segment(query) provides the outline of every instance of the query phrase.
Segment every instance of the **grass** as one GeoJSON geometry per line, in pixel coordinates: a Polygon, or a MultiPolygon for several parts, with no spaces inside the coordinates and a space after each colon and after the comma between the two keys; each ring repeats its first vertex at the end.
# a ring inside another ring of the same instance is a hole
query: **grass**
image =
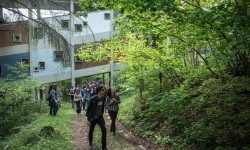
{"type": "MultiPolygon", "coordinates": [[[[0,141],[0,149],[15,150],[24,150],[34,149],[38,150],[43,149],[48,149],[52,150],[54,149],[61,150],[59,149],[65,150],[69,150],[73,149],[73,146],[71,142],[71,131],[70,126],[72,122],[73,118],[72,111],[69,103],[65,104],[62,104],[58,112],[57,116],[52,116],[48,115],[48,113],[44,114],[37,114],[37,119],[30,124],[26,126],[18,127],[21,128],[20,132],[13,135],[12,135],[4,140],[0,141]],[[47,136],[43,134],[41,134],[41,130],[45,127],[50,127],[54,129],[54,132],[50,135],[47,136]]],[[[48,108],[47,107],[49,113],[49,108],[48,106],[48,108]]]]}
{"type": "MultiPolygon", "coordinates": [[[[59,108],[57,116],[51,116],[47,114],[49,113],[44,114],[34,114],[38,118],[29,124],[24,126],[18,127],[20,132],[16,133],[1,141],[0,142],[0,149],[13,150],[43,150],[47,149],[52,150],[70,150],[74,149],[72,141],[72,132],[71,127],[75,114],[76,113],[72,111],[70,103],[65,103],[60,105],[62,106],[59,108]],[[44,128],[48,128],[54,130],[54,132],[45,132],[49,134],[42,134],[41,130],[44,128]]],[[[127,141],[117,134],[116,136],[112,136],[109,131],[110,127],[110,121],[106,119],[105,124],[106,122],[107,136],[107,145],[108,149],[115,150],[130,150],[134,149],[132,145],[127,141]]],[[[94,132],[93,143],[97,149],[101,149],[101,130],[97,124],[94,132]]],[[[49,111],[49,107],[45,104],[46,109],[49,111]]]]}

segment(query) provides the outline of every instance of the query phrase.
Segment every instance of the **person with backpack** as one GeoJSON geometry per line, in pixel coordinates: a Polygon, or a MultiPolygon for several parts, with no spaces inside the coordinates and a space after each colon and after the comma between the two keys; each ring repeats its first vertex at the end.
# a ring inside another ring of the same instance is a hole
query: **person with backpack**
{"type": "Polygon", "coordinates": [[[56,85],[52,85],[50,88],[49,93],[49,99],[50,113],[48,114],[55,116],[56,116],[58,109],[58,100],[57,93],[57,89],[56,85]]]}
{"type": "Polygon", "coordinates": [[[105,102],[106,88],[105,87],[101,85],[100,87],[99,85],[96,89],[97,94],[91,97],[87,103],[87,107],[86,114],[88,122],[89,130],[89,148],[91,149],[93,146],[93,134],[96,124],[98,124],[101,129],[102,135],[102,150],[107,150],[106,143],[106,138],[107,134],[106,131],[105,122],[103,117],[104,107],[105,102]]]}
{"type": "Polygon", "coordinates": [[[116,128],[116,120],[119,108],[120,99],[119,95],[116,95],[115,91],[111,88],[109,88],[107,92],[106,103],[108,111],[108,113],[110,117],[111,121],[110,132],[111,132],[113,136],[115,136],[116,128]]]}

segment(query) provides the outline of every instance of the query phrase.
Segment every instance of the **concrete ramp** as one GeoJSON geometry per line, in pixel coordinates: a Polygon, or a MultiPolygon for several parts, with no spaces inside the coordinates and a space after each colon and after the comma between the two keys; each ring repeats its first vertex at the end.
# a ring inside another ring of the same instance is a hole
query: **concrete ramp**
{"type": "MultiPolygon", "coordinates": [[[[87,76],[95,75],[100,74],[107,73],[113,71],[111,70],[112,68],[114,72],[115,71],[120,70],[120,64],[113,64],[113,68],[110,63],[106,65],[102,65],[88,68],[76,70],[75,69],[73,75],[75,76],[72,78],[77,78],[87,76]]],[[[35,77],[34,80],[36,80],[41,81],[39,82],[43,84],[46,83],[50,83],[65,80],[71,79],[72,73],[73,72],[69,71],[67,72],[55,73],[50,75],[35,77]]]]}

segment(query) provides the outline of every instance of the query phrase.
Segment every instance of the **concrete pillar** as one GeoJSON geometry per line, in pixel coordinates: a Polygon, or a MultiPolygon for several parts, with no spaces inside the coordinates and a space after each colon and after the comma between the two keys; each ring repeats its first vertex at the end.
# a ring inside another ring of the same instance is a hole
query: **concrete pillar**
{"type": "MultiPolygon", "coordinates": [[[[34,69],[33,61],[34,57],[33,59],[33,40],[32,42],[33,36],[32,23],[33,23],[31,19],[29,19],[28,22],[29,22],[28,25],[29,26],[28,29],[28,46],[30,58],[29,62],[30,66],[30,79],[33,80],[34,78],[34,72],[33,67],[34,69]]],[[[30,2],[28,4],[28,16],[29,18],[33,18],[32,13],[32,6],[30,2]]],[[[39,101],[40,99],[40,92],[36,87],[35,91],[35,95],[36,93],[35,98],[37,98],[39,101]]]]}
{"type": "Polygon", "coordinates": [[[73,0],[70,0],[70,12],[73,12],[71,13],[70,14],[70,44],[71,60],[71,84],[74,85],[75,85],[75,70],[74,72],[75,68],[74,55],[74,13],[73,15],[74,9],[74,4],[73,0]]]}
{"type": "Polygon", "coordinates": [[[111,88],[111,72],[108,72],[109,78],[108,88],[111,88]]]}
{"type": "Polygon", "coordinates": [[[114,74],[113,76],[114,72],[114,63],[113,52],[113,48],[111,48],[111,52],[112,56],[111,57],[110,70],[110,86],[112,89],[113,85],[113,80],[114,76],[113,78],[114,74]]]}
{"type": "Polygon", "coordinates": [[[110,11],[110,37],[111,39],[114,33],[113,32],[113,27],[114,25],[112,19],[113,21],[113,11],[110,11]]]}
{"type": "MultiPolygon", "coordinates": [[[[33,66],[34,68],[33,63],[33,54],[32,49],[33,49],[32,45],[33,41],[32,43],[33,36],[32,38],[33,34],[31,26],[32,22],[29,18],[28,22],[29,22],[28,26],[29,24],[28,31],[28,46],[30,58],[29,62],[30,64],[30,79],[33,80],[33,66]]],[[[31,18],[32,18],[32,13],[31,8],[32,10],[31,6],[32,7],[30,3],[28,3],[28,9],[29,7],[28,12],[28,17],[31,18]]]]}
{"type": "Polygon", "coordinates": [[[3,9],[4,8],[0,7],[0,20],[3,20],[3,9]]]}
{"type": "Polygon", "coordinates": [[[101,84],[105,85],[105,74],[103,72],[102,77],[102,81],[103,83],[101,84]]]}
{"type": "MultiPolygon", "coordinates": [[[[110,88],[114,87],[113,86],[113,81],[114,67],[114,61],[113,52],[113,48],[111,48],[111,54],[112,52],[111,57],[110,72],[110,88]]],[[[113,11],[110,11],[110,38],[112,38],[113,34],[113,23],[112,18],[113,20],[113,11]]]]}

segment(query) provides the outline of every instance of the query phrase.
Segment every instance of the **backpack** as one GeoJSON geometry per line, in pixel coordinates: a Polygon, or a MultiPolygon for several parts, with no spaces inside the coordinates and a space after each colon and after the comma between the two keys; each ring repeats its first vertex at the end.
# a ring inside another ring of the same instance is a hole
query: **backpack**
{"type": "Polygon", "coordinates": [[[47,95],[46,98],[47,101],[49,101],[53,98],[52,97],[51,95],[47,95]]]}
{"type": "Polygon", "coordinates": [[[49,106],[54,107],[56,103],[55,99],[53,97],[49,102],[49,106]]]}

